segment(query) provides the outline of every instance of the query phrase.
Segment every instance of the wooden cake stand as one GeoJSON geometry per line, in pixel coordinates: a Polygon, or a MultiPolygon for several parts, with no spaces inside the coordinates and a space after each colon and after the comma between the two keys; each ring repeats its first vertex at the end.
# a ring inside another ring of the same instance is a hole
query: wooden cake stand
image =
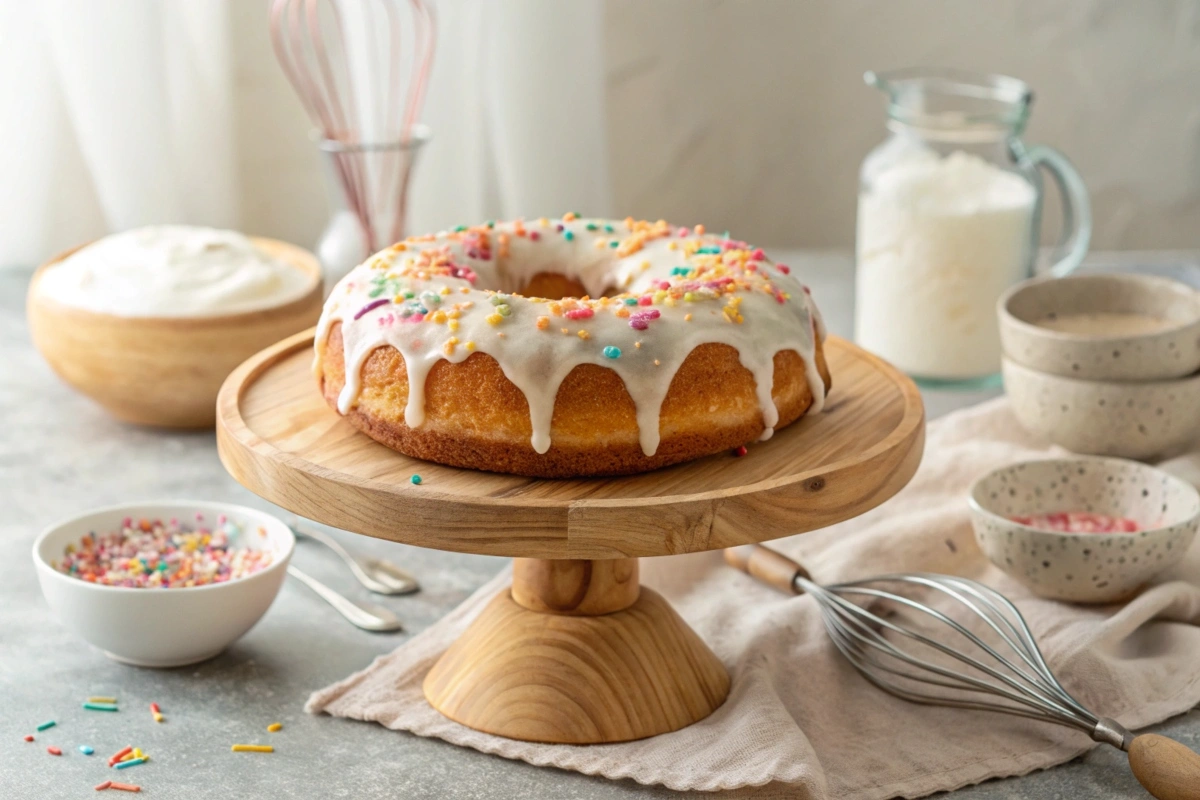
{"type": "Polygon", "coordinates": [[[513,587],[500,593],[431,669],[424,682],[425,697],[444,715],[472,728],[520,740],[580,744],[627,741],[676,730],[706,717],[724,702],[730,677],[715,655],[657,592],[639,586],[637,557],[688,553],[759,542],[824,527],[860,514],[888,499],[909,481],[919,463],[925,433],[922,398],[911,381],[885,362],[834,336],[825,345],[834,384],[825,412],[802,419],[738,459],[726,453],[636,476],[569,480],[536,479],[459,469],[408,458],[360,434],[325,404],[311,371],[313,332],[293,336],[249,359],[228,377],[218,399],[218,446],[225,468],[251,491],[296,513],[345,530],[431,548],[515,557],[513,587]]]}

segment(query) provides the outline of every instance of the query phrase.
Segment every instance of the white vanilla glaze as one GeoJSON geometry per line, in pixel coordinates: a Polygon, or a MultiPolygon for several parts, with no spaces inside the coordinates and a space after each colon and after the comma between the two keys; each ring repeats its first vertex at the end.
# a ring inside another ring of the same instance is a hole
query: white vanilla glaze
{"type": "Polygon", "coordinates": [[[140,228],[109,236],[82,248],[43,272],[37,292],[62,304],[96,312],[129,317],[198,317],[245,312],[284,304],[302,297],[312,287],[314,279],[299,267],[270,256],[241,233],[201,227],[166,225],[140,228]]]}
{"type": "Polygon", "coordinates": [[[761,250],[728,238],[659,223],[574,218],[568,214],[563,220],[497,223],[413,238],[374,255],[341,280],[327,300],[317,331],[317,375],[321,372],[320,353],[332,325],[341,321],[347,380],[337,402],[342,415],[353,409],[361,390],[361,369],[369,354],[388,344],[403,354],[408,374],[407,426],[416,430],[425,422],[424,385],[431,368],[442,358],[457,364],[477,351],[493,356],[509,380],[525,394],[530,410],[533,449],[541,455],[549,450],[551,419],[559,385],[577,364],[595,364],[617,372],[636,406],[641,448],[648,457],[656,452],[660,441],[659,412],[675,374],[691,351],[705,342],[731,345],[753,376],[767,439],[780,418],[772,396],[775,352],[793,350],[804,359],[815,412],[824,404],[824,385],[815,365],[816,336],[825,337],[824,325],[808,291],[786,266],[773,263],[761,250]],[[542,299],[510,294],[539,273],[558,273],[576,278],[594,299],[542,299]]]}

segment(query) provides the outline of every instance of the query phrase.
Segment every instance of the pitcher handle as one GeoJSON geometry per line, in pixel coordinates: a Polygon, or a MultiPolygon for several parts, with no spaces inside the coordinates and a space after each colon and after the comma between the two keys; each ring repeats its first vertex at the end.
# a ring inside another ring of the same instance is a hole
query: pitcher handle
{"type": "Polygon", "coordinates": [[[1063,207],[1062,220],[1063,229],[1060,239],[1053,252],[1053,264],[1048,273],[1056,277],[1067,275],[1078,267],[1088,251],[1092,230],[1092,220],[1090,199],[1082,177],[1068,159],[1056,149],[1046,146],[1032,146],[1024,154],[1032,166],[1045,168],[1055,182],[1061,195],[1063,207]]]}

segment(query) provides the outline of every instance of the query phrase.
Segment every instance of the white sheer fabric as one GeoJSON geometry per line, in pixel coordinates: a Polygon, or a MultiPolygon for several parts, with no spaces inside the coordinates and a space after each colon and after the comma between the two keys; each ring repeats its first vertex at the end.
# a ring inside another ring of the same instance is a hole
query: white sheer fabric
{"type": "MultiPolygon", "coordinates": [[[[0,267],[36,264],[57,250],[115,231],[151,223],[182,222],[237,228],[247,222],[241,210],[267,202],[286,205],[295,199],[265,195],[241,178],[235,94],[242,82],[238,59],[270,60],[267,29],[250,41],[263,52],[235,54],[230,25],[233,0],[43,0],[37,3],[0,2],[0,197],[0,267]]],[[[409,230],[424,231],[482,219],[579,211],[598,214],[610,212],[604,119],[602,20],[599,0],[563,3],[552,0],[442,0],[438,3],[439,41],[424,116],[434,135],[418,164],[411,197],[409,230]]],[[[242,135],[271,136],[273,131],[257,129],[242,135]]],[[[310,169],[321,168],[315,150],[310,169]]]]}

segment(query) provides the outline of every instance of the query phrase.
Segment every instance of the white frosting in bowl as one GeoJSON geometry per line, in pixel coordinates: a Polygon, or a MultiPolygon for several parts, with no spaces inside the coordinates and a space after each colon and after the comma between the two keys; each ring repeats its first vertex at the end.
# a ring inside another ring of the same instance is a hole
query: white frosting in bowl
{"type": "Polygon", "coordinates": [[[140,228],[106,237],[77,251],[44,271],[36,289],[41,295],[68,306],[122,317],[203,317],[251,311],[282,305],[302,297],[313,286],[314,277],[295,265],[275,257],[256,246],[249,238],[237,232],[201,227],[166,225],[140,228]]]}

